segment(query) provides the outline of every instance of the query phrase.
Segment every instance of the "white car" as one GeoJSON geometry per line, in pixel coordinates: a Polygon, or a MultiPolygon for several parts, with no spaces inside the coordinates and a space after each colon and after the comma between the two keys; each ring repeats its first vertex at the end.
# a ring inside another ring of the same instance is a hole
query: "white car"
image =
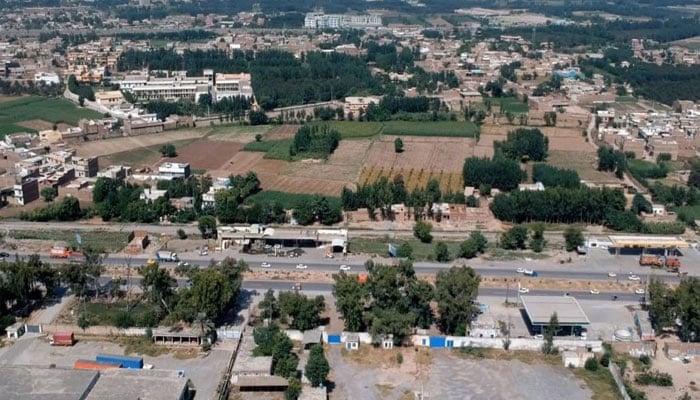
{"type": "Polygon", "coordinates": [[[613,272],[609,272],[608,275],[608,277],[616,277],[617,275],[617,274],[613,272]]]}
{"type": "Polygon", "coordinates": [[[639,288],[635,289],[634,293],[638,295],[643,295],[645,294],[645,290],[642,288],[639,288]]]}
{"type": "Polygon", "coordinates": [[[519,293],[524,294],[529,293],[529,289],[525,287],[521,287],[519,290],[519,293]]]}
{"type": "Polygon", "coordinates": [[[525,272],[525,268],[521,267],[517,268],[516,272],[519,273],[523,273],[525,272]]]}
{"type": "Polygon", "coordinates": [[[262,262],[264,263],[261,263],[261,267],[264,268],[271,268],[271,264],[266,262],[262,262]]]}
{"type": "Polygon", "coordinates": [[[596,295],[600,294],[600,291],[596,289],[591,289],[590,292],[591,294],[596,295]]]}
{"type": "Polygon", "coordinates": [[[640,281],[641,278],[639,276],[632,274],[628,276],[628,279],[632,281],[640,281]]]}
{"type": "Polygon", "coordinates": [[[297,264],[296,267],[296,269],[307,269],[308,267],[307,265],[303,264],[297,264]]]}
{"type": "Polygon", "coordinates": [[[347,265],[341,265],[339,269],[342,271],[347,271],[351,270],[351,267],[347,265]]]}
{"type": "Polygon", "coordinates": [[[524,268],[522,273],[526,275],[532,275],[533,271],[531,270],[525,269],[524,268]]]}

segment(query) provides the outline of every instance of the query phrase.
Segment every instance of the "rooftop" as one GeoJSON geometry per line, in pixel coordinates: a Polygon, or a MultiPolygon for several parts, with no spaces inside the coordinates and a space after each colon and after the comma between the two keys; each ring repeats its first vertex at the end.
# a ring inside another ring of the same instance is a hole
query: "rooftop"
{"type": "Polygon", "coordinates": [[[521,296],[521,300],[532,325],[548,325],[552,314],[556,313],[560,325],[570,326],[573,325],[588,325],[590,322],[577,300],[573,297],[569,296],[564,296],[558,297],[554,296],[532,296],[527,295],[521,296]]]}
{"type": "Polygon", "coordinates": [[[609,237],[613,247],[621,247],[619,248],[632,247],[659,248],[685,248],[689,247],[688,243],[680,237],[668,236],[636,236],[614,235],[609,237]]]}
{"type": "Polygon", "coordinates": [[[165,400],[178,400],[182,398],[182,394],[187,388],[187,378],[178,377],[177,371],[157,370],[144,370],[115,369],[101,371],[99,379],[85,400],[111,400],[134,399],[165,400]]]}
{"type": "Polygon", "coordinates": [[[3,398],[10,400],[75,400],[84,399],[90,388],[98,378],[98,373],[94,371],[53,368],[46,368],[26,366],[1,366],[0,371],[0,385],[3,389],[3,398]]]}

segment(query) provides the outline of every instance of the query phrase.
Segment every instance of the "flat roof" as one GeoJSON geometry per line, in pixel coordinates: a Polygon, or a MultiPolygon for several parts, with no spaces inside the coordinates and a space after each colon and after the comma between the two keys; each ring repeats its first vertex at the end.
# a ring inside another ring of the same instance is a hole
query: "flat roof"
{"type": "Polygon", "coordinates": [[[327,400],[328,396],[326,387],[316,387],[304,386],[298,400],[327,400]]]}
{"type": "Polygon", "coordinates": [[[680,237],[668,236],[638,236],[616,235],[612,235],[608,237],[611,242],[613,247],[619,247],[623,248],[628,247],[661,248],[688,248],[689,244],[680,237]]]}
{"type": "Polygon", "coordinates": [[[232,370],[232,374],[235,376],[245,376],[246,373],[265,374],[270,374],[272,370],[273,357],[269,356],[253,356],[253,351],[256,346],[252,333],[250,333],[242,336],[239,348],[232,370]]]}
{"type": "Polygon", "coordinates": [[[48,368],[29,366],[1,366],[0,371],[0,386],[3,392],[2,398],[8,400],[83,400],[99,376],[97,371],[54,368],[48,368]]]}
{"type": "Polygon", "coordinates": [[[284,387],[288,386],[288,381],[284,377],[271,375],[269,376],[240,376],[233,384],[240,387],[284,387]]]}
{"type": "Polygon", "coordinates": [[[556,313],[560,325],[564,325],[569,326],[586,325],[590,324],[590,321],[576,299],[570,296],[533,296],[525,295],[520,297],[525,310],[532,325],[548,325],[552,314],[556,313]]]}
{"type": "Polygon", "coordinates": [[[322,333],[321,331],[317,329],[312,329],[314,330],[308,330],[303,332],[303,336],[302,343],[303,345],[310,344],[317,344],[321,343],[322,333]]]}
{"type": "Polygon", "coordinates": [[[112,369],[100,371],[99,379],[85,400],[112,400],[135,399],[162,400],[180,400],[187,387],[188,378],[178,377],[177,371],[167,370],[152,370],[112,369]]]}

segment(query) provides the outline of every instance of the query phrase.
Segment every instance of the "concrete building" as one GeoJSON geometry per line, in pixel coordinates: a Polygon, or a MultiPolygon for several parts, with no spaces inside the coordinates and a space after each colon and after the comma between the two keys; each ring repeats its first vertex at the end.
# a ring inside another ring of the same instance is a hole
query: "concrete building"
{"type": "Polygon", "coordinates": [[[115,106],[119,105],[125,101],[123,96],[121,92],[117,90],[113,91],[108,91],[95,93],[95,101],[100,105],[108,107],[115,106]]]}
{"type": "Polygon", "coordinates": [[[179,178],[186,178],[190,176],[191,172],[189,163],[175,163],[167,162],[160,165],[158,169],[159,174],[170,177],[179,178]]]}
{"type": "Polygon", "coordinates": [[[99,170],[98,159],[97,157],[75,157],[72,159],[76,177],[86,178],[87,177],[92,177],[96,176],[99,170]]]}
{"type": "Polygon", "coordinates": [[[116,165],[112,165],[107,168],[97,173],[97,177],[109,178],[111,179],[122,180],[131,175],[131,167],[127,166],[116,165]]]}
{"type": "Polygon", "coordinates": [[[382,26],[382,21],[381,16],[369,14],[363,15],[326,14],[322,13],[314,12],[312,13],[307,13],[305,17],[304,27],[311,29],[330,29],[353,28],[378,28],[382,26]]]}
{"type": "Polygon", "coordinates": [[[368,96],[369,97],[346,97],[344,100],[345,104],[344,107],[344,111],[346,118],[350,118],[348,116],[352,114],[354,119],[357,119],[361,112],[364,113],[369,105],[370,104],[377,104],[381,101],[381,97],[368,96]]]}
{"type": "Polygon", "coordinates": [[[176,101],[180,99],[188,99],[196,102],[200,95],[208,93],[212,81],[211,77],[204,76],[198,77],[192,77],[180,76],[164,78],[158,78],[147,76],[139,76],[135,77],[126,77],[122,80],[118,82],[121,89],[130,93],[140,101],[160,100],[165,101],[176,101]]]}
{"type": "Polygon", "coordinates": [[[34,81],[37,83],[42,83],[42,82],[47,85],[58,85],[60,84],[60,80],[59,76],[55,73],[43,72],[39,72],[34,74],[34,81]]]}
{"type": "Polygon", "coordinates": [[[99,378],[87,395],[84,400],[112,400],[135,399],[164,400],[185,400],[189,399],[188,379],[179,374],[178,371],[166,370],[156,370],[113,369],[100,371],[99,378]]]}
{"type": "Polygon", "coordinates": [[[234,74],[227,74],[217,73],[215,77],[212,95],[213,100],[217,102],[227,97],[244,96],[242,97],[250,98],[253,96],[253,92],[251,80],[251,75],[246,73],[234,74]]]}
{"type": "Polygon", "coordinates": [[[38,180],[34,178],[30,178],[23,181],[22,183],[14,185],[14,197],[17,203],[21,205],[25,205],[35,200],[39,199],[39,191],[38,180]]]}
{"type": "Polygon", "coordinates": [[[288,383],[286,379],[282,377],[272,375],[272,357],[264,356],[253,356],[253,351],[256,346],[254,340],[252,333],[248,334],[243,334],[236,359],[231,372],[231,384],[238,387],[241,392],[252,391],[282,391],[286,390],[288,383]]]}
{"type": "Polygon", "coordinates": [[[145,188],[143,192],[140,194],[139,199],[144,201],[147,203],[151,203],[165,196],[168,190],[161,190],[149,188],[145,188]]]}
{"type": "Polygon", "coordinates": [[[66,400],[82,400],[87,398],[88,394],[99,378],[99,373],[95,371],[54,368],[46,368],[27,366],[0,366],[0,384],[3,394],[1,398],[15,400],[34,400],[39,399],[66,400]]]}
{"type": "Polygon", "coordinates": [[[521,295],[519,298],[525,311],[526,321],[534,332],[543,332],[548,325],[552,315],[556,312],[559,323],[559,331],[567,335],[577,335],[590,324],[590,321],[575,297],[567,296],[554,297],[547,296],[521,295]]]}

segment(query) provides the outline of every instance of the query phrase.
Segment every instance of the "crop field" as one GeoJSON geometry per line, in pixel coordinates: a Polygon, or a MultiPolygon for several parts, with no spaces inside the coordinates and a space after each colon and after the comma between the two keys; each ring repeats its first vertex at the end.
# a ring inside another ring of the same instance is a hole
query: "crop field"
{"type": "Polygon", "coordinates": [[[231,141],[215,141],[201,140],[189,144],[181,149],[178,149],[178,154],[175,158],[169,159],[169,161],[190,163],[192,169],[210,170],[219,168],[227,162],[237,153],[242,149],[243,144],[231,141]]]}
{"type": "Polygon", "coordinates": [[[469,138],[477,136],[478,128],[474,123],[463,121],[447,121],[425,122],[401,121],[371,122],[345,121],[329,121],[327,122],[317,122],[316,124],[328,126],[339,131],[343,139],[362,138],[369,138],[381,134],[390,135],[413,136],[448,137],[464,137],[469,138]]]}
{"type": "Polygon", "coordinates": [[[431,179],[437,180],[440,184],[441,190],[445,192],[459,193],[464,189],[462,173],[453,172],[418,170],[411,168],[385,169],[381,167],[365,167],[362,171],[359,181],[360,185],[374,182],[378,180],[382,177],[386,177],[391,181],[397,176],[401,175],[407,188],[411,190],[418,188],[424,188],[431,179]]]}
{"type": "Polygon", "coordinates": [[[283,139],[265,140],[258,142],[255,141],[247,143],[243,148],[244,151],[265,153],[264,158],[271,159],[286,160],[290,160],[291,156],[289,150],[293,140],[294,139],[288,138],[283,139]]]}
{"type": "Polygon", "coordinates": [[[577,171],[581,179],[591,182],[598,183],[613,183],[620,182],[610,173],[597,171],[597,160],[595,152],[581,151],[568,151],[550,150],[547,160],[547,164],[558,168],[571,169],[577,171]]]}
{"type": "Polygon", "coordinates": [[[515,97],[504,97],[500,98],[496,98],[490,99],[492,102],[500,104],[501,108],[505,112],[509,112],[514,114],[527,113],[529,109],[528,104],[520,101],[515,97]]]}
{"type": "MultiPolygon", "coordinates": [[[[134,167],[142,167],[146,166],[151,167],[163,158],[160,152],[161,144],[153,144],[119,152],[100,156],[99,163],[101,167],[112,164],[117,165],[126,165],[134,167]]],[[[162,142],[174,145],[178,153],[197,139],[183,139],[181,140],[166,141],[162,142]]],[[[108,142],[114,140],[121,140],[121,138],[102,141],[89,142],[87,145],[97,144],[103,146],[107,145],[102,142],[108,142]]],[[[78,152],[80,154],[90,154],[81,146],[78,152]]],[[[136,137],[122,139],[135,139],[136,137]]],[[[120,148],[118,145],[116,148],[120,148]]]]}
{"type": "Polygon", "coordinates": [[[270,140],[286,139],[293,138],[300,126],[298,125],[279,125],[269,130],[264,136],[265,140],[269,141],[270,140]]]}
{"type": "Polygon", "coordinates": [[[78,107],[69,101],[62,99],[45,98],[36,96],[29,96],[3,101],[0,110],[0,138],[9,133],[34,131],[34,129],[21,126],[21,122],[33,120],[44,120],[51,124],[63,122],[74,126],[77,125],[79,120],[85,118],[102,118],[101,114],[91,110],[78,107]]]}
{"type": "MultiPolygon", "coordinates": [[[[301,203],[310,201],[314,199],[315,195],[293,193],[274,191],[262,191],[250,197],[250,201],[255,202],[276,202],[281,204],[287,209],[296,207],[301,203]]],[[[335,206],[340,207],[341,203],[341,199],[338,197],[330,196],[326,196],[330,206],[333,207],[335,206]]]]}

